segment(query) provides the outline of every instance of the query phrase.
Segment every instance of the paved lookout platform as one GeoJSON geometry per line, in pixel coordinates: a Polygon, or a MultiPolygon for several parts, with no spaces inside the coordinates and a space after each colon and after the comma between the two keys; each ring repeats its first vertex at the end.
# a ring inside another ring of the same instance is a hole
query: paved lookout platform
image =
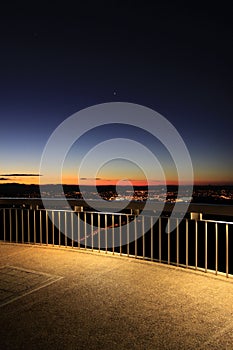
{"type": "Polygon", "coordinates": [[[10,349],[165,349],[233,349],[233,282],[224,278],[154,263],[110,255],[58,248],[23,245],[6,244],[0,243],[0,348],[5,350],[10,349]]]}

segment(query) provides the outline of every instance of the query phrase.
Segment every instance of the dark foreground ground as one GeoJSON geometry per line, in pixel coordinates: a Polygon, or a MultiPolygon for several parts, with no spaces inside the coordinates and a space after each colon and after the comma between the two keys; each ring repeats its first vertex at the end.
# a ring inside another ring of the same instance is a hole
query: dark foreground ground
{"type": "Polygon", "coordinates": [[[233,349],[233,282],[224,278],[161,265],[154,263],[119,257],[113,257],[109,255],[35,246],[0,244],[0,349],[7,349],[151,349],[233,349]]]}

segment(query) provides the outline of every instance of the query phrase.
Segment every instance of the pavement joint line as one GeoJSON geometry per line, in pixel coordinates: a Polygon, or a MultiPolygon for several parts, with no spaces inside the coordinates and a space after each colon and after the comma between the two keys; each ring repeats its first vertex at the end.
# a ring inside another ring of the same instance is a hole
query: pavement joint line
{"type": "Polygon", "coordinates": [[[42,286],[40,286],[25,293],[8,301],[0,305],[0,308],[9,304],[18,300],[19,299],[21,299],[23,297],[33,293],[37,291],[54,283],[55,282],[59,281],[60,280],[64,278],[62,277],[60,277],[55,280],[53,278],[53,280],[41,285],[42,286]]]}
{"type": "MultiPolygon", "coordinates": [[[[43,272],[18,267],[10,265],[5,265],[0,267],[0,273],[1,275],[1,270],[9,268],[10,269],[17,270],[23,272],[29,273],[34,275],[47,277],[46,281],[42,282],[39,286],[35,287],[31,286],[33,287],[29,290],[23,293],[11,298],[11,299],[6,301],[1,304],[0,303],[0,308],[5,306],[26,296],[40,290],[41,289],[50,285],[64,278],[65,277],[53,275],[43,272]]],[[[6,277],[9,274],[5,273],[6,277]]],[[[12,293],[12,292],[7,290],[7,291],[12,293]]]]}
{"type": "Polygon", "coordinates": [[[48,277],[57,278],[62,277],[60,276],[53,275],[43,272],[30,269],[27,269],[11,265],[7,264],[8,265],[1,266],[0,269],[6,268],[10,268],[15,269],[17,270],[26,272],[38,275],[43,275],[48,277]]]}

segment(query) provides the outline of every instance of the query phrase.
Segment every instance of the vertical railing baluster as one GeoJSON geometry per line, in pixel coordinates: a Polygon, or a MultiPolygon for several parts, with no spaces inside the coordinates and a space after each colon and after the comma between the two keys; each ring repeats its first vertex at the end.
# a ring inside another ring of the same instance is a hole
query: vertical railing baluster
{"type": "Polygon", "coordinates": [[[61,223],[60,211],[58,211],[58,244],[60,248],[61,242],[61,225],[60,227],[61,223]]]}
{"type": "Polygon", "coordinates": [[[154,257],[153,250],[153,218],[151,215],[150,220],[150,226],[151,240],[151,261],[153,261],[153,255],[154,257]]]}
{"type": "Polygon", "coordinates": [[[28,239],[27,240],[29,244],[31,242],[30,233],[30,209],[27,209],[27,218],[28,232],[27,231],[28,235],[28,239]]]}
{"type": "Polygon", "coordinates": [[[80,213],[79,212],[77,213],[78,219],[78,248],[80,248],[80,213]]]}
{"type": "Polygon", "coordinates": [[[129,215],[127,215],[127,255],[128,257],[130,252],[129,251],[129,215]]]}
{"type": "Polygon", "coordinates": [[[107,214],[104,214],[105,222],[105,231],[104,229],[105,233],[105,253],[107,253],[108,249],[108,236],[107,238],[108,231],[107,218],[107,214]]]}
{"type": "Polygon", "coordinates": [[[87,219],[86,212],[84,212],[84,246],[86,250],[87,247],[87,219]]]}
{"type": "Polygon", "coordinates": [[[68,233],[67,222],[67,213],[65,210],[64,215],[64,224],[65,238],[65,247],[67,247],[67,237],[68,233]]]}
{"type": "Polygon", "coordinates": [[[48,245],[48,213],[46,209],[45,213],[46,217],[46,245],[48,245]]]}
{"type": "Polygon", "coordinates": [[[179,266],[179,219],[177,218],[176,234],[176,265],[179,266]]]}
{"type": "Polygon", "coordinates": [[[65,246],[67,249],[67,237],[68,233],[67,220],[67,213],[65,210],[64,215],[64,226],[65,240],[65,246]]]}
{"type": "Polygon", "coordinates": [[[226,224],[226,276],[228,279],[229,271],[229,241],[228,228],[228,224],[226,224]]]}
{"type": "Polygon", "coordinates": [[[52,211],[52,243],[53,247],[55,243],[55,228],[54,215],[54,211],[52,211]]]}
{"type": "Polygon", "coordinates": [[[21,209],[21,238],[23,244],[24,242],[24,211],[25,210],[21,209]]]}
{"type": "Polygon", "coordinates": [[[119,218],[119,232],[120,238],[119,236],[120,240],[120,255],[122,255],[122,216],[120,213],[119,218]]]}
{"type": "Polygon", "coordinates": [[[186,219],[186,267],[188,267],[188,237],[189,239],[188,234],[188,227],[189,229],[188,224],[188,219],[186,219]]]}
{"type": "Polygon", "coordinates": [[[18,243],[18,211],[19,210],[15,209],[15,222],[16,236],[16,243],[18,243]]]}
{"type": "Polygon", "coordinates": [[[159,261],[161,264],[161,254],[162,256],[161,252],[162,254],[161,249],[161,217],[159,217],[159,261]]]}
{"type": "Polygon", "coordinates": [[[9,209],[9,222],[10,236],[10,242],[12,242],[12,209],[9,209]]]}
{"type": "Polygon", "coordinates": [[[135,255],[134,253],[136,259],[137,257],[137,217],[135,214],[134,219],[134,234],[135,238],[134,236],[135,240],[135,255]]]}
{"type": "Polygon", "coordinates": [[[208,265],[207,260],[207,243],[208,245],[207,236],[207,221],[205,221],[205,272],[207,272],[208,265]]]}
{"type": "Polygon", "coordinates": [[[94,249],[94,222],[93,213],[91,213],[91,242],[92,252],[94,249]]]}
{"type": "Polygon", "coordinates": [[[168,257],[167,261],[169,265],[170,263],[170,218],[168,218],[167,227],[168,233],[167,231],[168,246],[167,245],[168,253],[168,257]]]}
{"type": "Polygon", "coordinates": [[[218,272],[218,223],[215,223],[215,273],[217,276],[218,272]]]}
{"type": "Polygon", "coordinates": [[[39,213],[40,227],[40,246],[42,243],[42,212],[40,209],[39,213]]]}
{"type": "Polygon", "coordinates": [[[100,231],[101,233],[100,228],[100,214],[98,214],[98,250],[100,253],[100,231]]]}
{"type": "Polygon", "coordinates": [[[114,255],[115,249],[115,234],[114,236],[115,230],[114,232],[115,228],[115,217],[112,213],[112,252],[114,255]]]}
{"type": "Polygon", "coordinates": [[[73,210],[71,213],[70,211],[70,216],[71,232],[71,245],[73,249],[74,246],[74,215],[73,210]]]}
{"type": "Polygon", "coordinates": [[[170,265],[171,255],[171,241],[170,226],[170,218],[168,218],[167,221],[167,261],[168,265],[170,265]]]}
{"type": "Polygon", "coordinates": [[[143,259],[145,259],[145,229],[144,216],[142,216],[142,238],[143,242],[142,242],[143,244],[143,248],[142,246],[143,250],[143,259]]]}
{"type": "Polygon", "coordinates": [[[198,261],[198,223],[196,219],[195,221],[195,268],[197,271],[198,261]]]}
{"type": "Polygon", "coordinates": [[[34,244],[36,244],[36,211],[37,210],[33,209],[33,221],[34,235],[34,244]]]}
{"type": "Polygon", "coordinates": [[[4,243],[6,240],[6,215],[5,217],[6,213],[6,211],[7,210],[3,209],[3,219],[4,233],[4,243]]]}

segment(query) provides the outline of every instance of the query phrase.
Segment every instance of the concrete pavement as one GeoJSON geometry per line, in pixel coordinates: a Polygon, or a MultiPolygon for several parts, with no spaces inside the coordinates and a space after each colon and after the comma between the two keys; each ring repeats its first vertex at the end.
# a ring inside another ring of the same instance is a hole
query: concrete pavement
{"type": "Polygon", "coordinates": [[[174,267],[122,257],[114,257],[108,254],[91,253],[72,249],[8,244],[0,243],[0,294],[1,298],[0,311],[0,349],[137,349],[171,349],[175,350],[190,349],[233,349],[233,281],[223,278],[174,267]]]}

